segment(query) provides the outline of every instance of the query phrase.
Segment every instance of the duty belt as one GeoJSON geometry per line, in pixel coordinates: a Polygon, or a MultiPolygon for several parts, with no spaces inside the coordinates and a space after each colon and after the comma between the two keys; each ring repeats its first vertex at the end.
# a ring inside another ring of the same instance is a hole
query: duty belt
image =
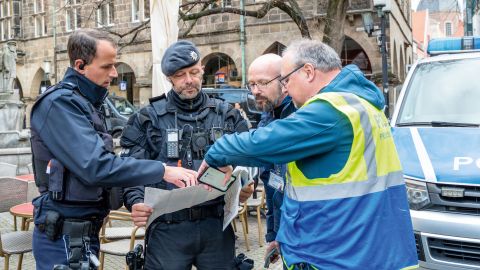
{"type": "Polygon", "coordinates": [[[211,205],[198,207],[194,207],[177,211],[175,212],[163,215],[157,218],[157,221],[162,222],[176,222],[174,223],[185,221],[193,221],[208,218],[218,218],[223,217],[223,204],[214,204],[216,205],[211,205]]]}

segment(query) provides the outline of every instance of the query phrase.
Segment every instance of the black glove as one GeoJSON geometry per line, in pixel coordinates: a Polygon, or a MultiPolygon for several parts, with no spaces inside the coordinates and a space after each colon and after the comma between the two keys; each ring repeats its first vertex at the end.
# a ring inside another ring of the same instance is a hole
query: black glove
{"type": "Polygon", "coordinates": [[[234,259],[234,268],[232,269],[239,270],[250,270],[254,268],[254,262],[252,259],[248,259],[243,253],[241,253],[235,258],[234,259]]]}

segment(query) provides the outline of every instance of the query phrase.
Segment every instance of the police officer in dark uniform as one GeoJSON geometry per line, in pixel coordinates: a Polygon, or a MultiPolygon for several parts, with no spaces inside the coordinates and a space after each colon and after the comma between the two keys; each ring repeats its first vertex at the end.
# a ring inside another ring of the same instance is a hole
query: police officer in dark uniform
{"type": "MultiPolygon", "coordinates": [[[[201,91],[203,68],[200,63],[200,55],[194,44],[188,41],[177,41],[166,50],[161,63],[162,70],[174,87],[166,94],[151,99],[150,104],[131,117],[121,137],[122,156],[131,156],[136,158],[158,160],[174,166],[180,166],[196,170],[200,165],[204,154],[215,141],[224,134],[247,131],[247,124],[238,111],[222,100],[211,98],[201,91]]],[[[231,269],[235,253],[234,236],[231,226],[222,231],[224,196],[193,207],[158,217],[148,228],[146,242],[145,269],[156,269],[180,270],[189,269],[194,265],[199,269],[231,269]]],[[[144,186],[124,189],[124,204],[131,212],[136,225],[144,225],[153,210],[144,204],[144,186]]],[[[250,186],[241,190],[240,200],[246,200],[254,190],[250,186]]],[[[150,186],[169,190],[176,187],[168,183],[162,181],[150,186]]]]}
{"type": "Polygon", "coordinates": [[[88,29],[81,29],[73,32],[68,41],[68,51],[71,67],[68,68],[62,81],[41,95],[32,108],[31,121],[31,140],[35,180],[41,195],[33,200],[34,210],[34,222],[33,251],[36,262],[36,268],[40,270],[63,269],[96,269],[96,258],[99,248],[98,232],[110,208],[109,198],[111,187],[122,187],[154,183],[163,180],[180,187],[196,184],[196,172],[177,167],[164,167],[160,161],[140,160],[115,156],[111,137],[107,132],[101,106],[108,93],[106,88],[117,75],[115,67],[116,59],[116,44],[106,33],[88,29]]]}

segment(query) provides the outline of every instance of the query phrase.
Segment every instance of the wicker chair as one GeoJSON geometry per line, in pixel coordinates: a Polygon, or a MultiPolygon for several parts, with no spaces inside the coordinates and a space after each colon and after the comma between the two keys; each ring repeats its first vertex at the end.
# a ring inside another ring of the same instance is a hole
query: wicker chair
{"type": "MultiPolygon", "coordinates": [[[[101,243],[107,243],[113,241],[124,239],[131,239],[132,231],[134,229],[133,225],[125,227],[126,226],[121,226],[117,227],[112,225],[112,221],[116,220],[119,221],[123,221],[132,222],[131,214],[125,209],[123,208],[119,210],[110,211],[109,215],[105,221],[104,225],[101,230],[100,235],[101,243]]],[[[141,227],[136,232],[136,238],[140,238],[144,237],[145,233],[145,228],[141,227]]]]}
{"type": "Polygon", "coordinates": [[[9,260],[11,255],[15,254],[19,254],[19,258],[17,270],[23,269],[22,268],[23,254],[32,251],[32,235],[33,235],[32,231],[13,231],[15,232],[6,233],[0,236],[0,256],[4,258],[4,270],[9,270],[9,260]]]}
{"type": "MultiPolygon", "coordinates": [[[[111,211],[108,217],[106,218],[100,234],[101,243],[100,248],[100,264],[99,270],[104,270],[104,264],[105,254],[108,254],[116,256],[124,256],[135,247],[135,245],[144,243],[145,229],[142,227],[134,226],[126,227],[111,227],[111,221],[115,220],[132,222],[131,214],[129,212],[121,211],[111,211]]],[[[128,269],[127,265],[125,269],[128,269]]]]}
{"type": "MultiPolygon", "coordinates": [[[[257,191],[261,191],[261,198],[253,199],[254,198],[249,198],[246,202],[248,208],[253,208],[256,210],[256,214],[258,226],[258,230],[259,244],[261,248],[263,245],[263,236],[264,238],[263,231],[263,225],[261,219],[262,210],[265,211],[266,205],[266,198],[265,189],[263,188],[257,188],[257,191]]],[[[247,233],[248,231],[248,226],[247,228],[247,233]]]]}
{"type": "MultiPolygon", "coordinates": [[[[240,207],[237,216],[239,217],[240,221],[242,224],[243,233],[245,241],[246,249],[248,251],[250,251],[248,239],[247,235],[248,233],[247,213],[247,205],[246,203],[242,203],[240,207]]],[[[237,231],[235,220],[235,218],[232,222],[233,227],[235,232],[237,231]]]]}

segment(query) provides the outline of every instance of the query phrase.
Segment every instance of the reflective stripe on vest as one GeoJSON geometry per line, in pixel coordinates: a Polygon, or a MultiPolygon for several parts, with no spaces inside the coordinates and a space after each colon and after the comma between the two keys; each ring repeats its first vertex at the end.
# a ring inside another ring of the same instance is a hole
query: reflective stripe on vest
{"type": "Polygon", "coordinates": [[[341,171],[326,178],[320,178],[308,179],[298,167],[295,161],[287,164],[287,180],[286,193],[289,198],[298,201],[304,201],[327,200],[354,197],[381,191],[393,186],[404,184],[401,167],[387,120],[381,111],[376,108],[365,100],[353,94],[347,93],[322,93],[313,97],[304,104],[305,107],[312,102],[319,100],[323,100],[329,103],[348,118],[353,128],[353,141],[349,157],[341,171]]]}

